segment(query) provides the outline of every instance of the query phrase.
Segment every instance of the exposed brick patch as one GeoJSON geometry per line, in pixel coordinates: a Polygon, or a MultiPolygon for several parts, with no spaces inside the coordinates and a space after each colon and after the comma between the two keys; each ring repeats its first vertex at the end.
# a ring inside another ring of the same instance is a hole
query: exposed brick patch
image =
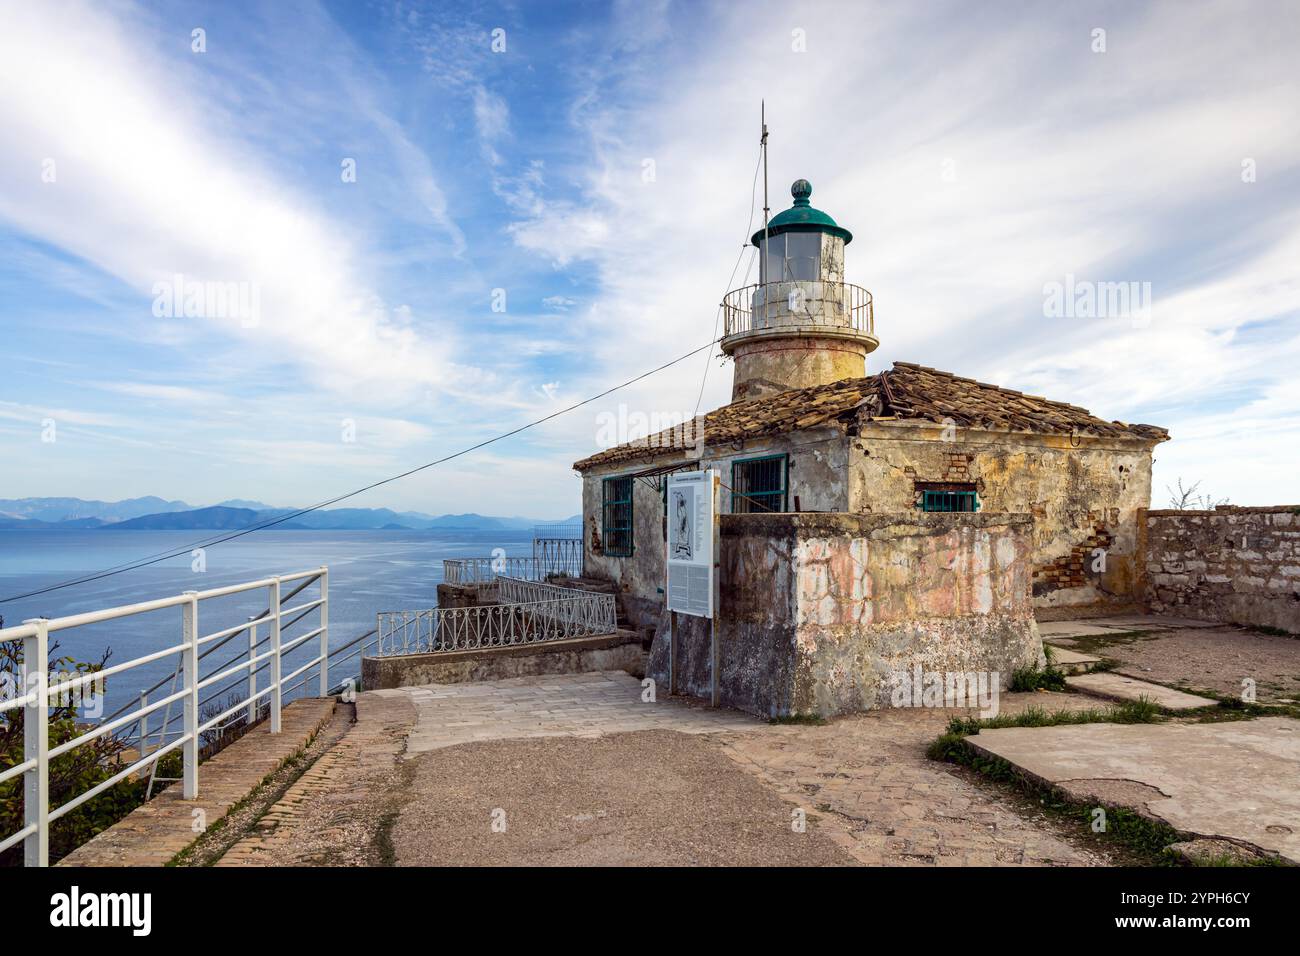
{"type": "Polygon", "coordinates": [[[963,453],[947,453],[945,469],[943,481],[964,482],[968,480],[971,466],[975,458],[975,454],[963,453]]]}
{"type": "MultiPolygon", "coordinates": [[[[1106,524],[1108,516],[1105,511],[1092,511],[1088,513],[1093,532],[1068,552],[1049,563],[1035,568],[1033,572],[1033,594],[1037,595],[1062,588],[1075,588],[1087,586],[1094,582],[1090,578],[1092,563],[1095,559],[1094,551],[1109,551],[1114,541],[1114,536],[1106,524]]],[[[1114,520],[1118,519],[1117,509],[1110,509],[1114,513],[1114,520]]]]}

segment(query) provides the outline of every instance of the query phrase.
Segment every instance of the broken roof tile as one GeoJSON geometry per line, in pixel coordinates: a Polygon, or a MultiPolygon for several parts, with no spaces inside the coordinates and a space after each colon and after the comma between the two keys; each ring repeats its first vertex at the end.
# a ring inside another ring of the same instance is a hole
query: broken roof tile
{"type": "MultiPolygon", "coordinates": [[[[870,402],[879,414],[870,414],[871,420],[905,420],[943,423],[946,418],[961,426],[1046,434],[1083,434],[1100,437],[1137,437],[1155,442],[1167,440],[1169,432],[1157,426],[1102,420],[1078,406],[1018,392],[911,363],[895,362],[893,368],[877,375],[782,392],[751,401],[733,403],[704,415],[702,427],[693,428],[710,446],[838,423],[845,428],[858,417],[859,409],[870,402]]],[[[574,466],[580,472],[599,465],[649,457],[662,448],[681,444],[670,437],[679,427],[651,437],[613,447],[577,462],[574,466]]]]}

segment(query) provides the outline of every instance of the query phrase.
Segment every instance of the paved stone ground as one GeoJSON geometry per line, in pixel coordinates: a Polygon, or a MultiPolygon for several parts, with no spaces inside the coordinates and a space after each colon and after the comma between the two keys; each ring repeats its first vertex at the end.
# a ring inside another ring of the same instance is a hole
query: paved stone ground
{"type": "MultiPolygon", "coordinates": [[[[1110,862],[1106,849],[1086,847],[1086,837],[1008,799],[1008,793],[960,768],[926,759],[925,749],[958,711],[930,710],[889,710],[838,719],[824,726],[781,725],[759,734],[729,735],[723,739],[725,750],[740,765],[809,813],[823,815],[836,824],[827,834],[857,861],[870,865],[992,866],[1005,865],[1105,865],[1110,862]]],[[[1001,711],[1012,714],[1033,704],[1047,710],[1104,708],[1108,702],[1065,694],[1003,694],[1001,711]]]]}
{"type": "Polygon", "coordinates": [[[163,866],[196,839],[194,811],[201,810],[208,827],[219,821],[289,757],[301,750],[329,718],[335,707],[335,698],[309,698],[292,701],[282,712],[281,734],[272,735],[266,721],[199,766],[199,798],[190,802],[181,798],[181,784],[175,784],[61,860],[61,866],[163,866]]]}
{"type": "MultiPolygon", "coordinates": [[[[268,832],[251,835],[226,858],[231,865],[386,862],[374,833],[383,814],[401,808],[391,826],[392,860],[408,864],[776,864],[1095,865],[1110,862],[1105,855],[1071,843],[1082,838],[1039,813],[1009,803],[1004,792],[955,767],[926,760],[925,746],[944,729],[949,711],[895,711],[843,719],[824,726],[774,725],[678,699],[642,703],[640,682],[622,673],[544,677],[371,692],[358,697],[358,729],[370,725],[365,740],[344,740],[357,755],[388,741],[386,769],[378,756],[369,775],[352,769],[355,755],[313,768],[283,799],[268,832]],[[381,720],[367,719],[377,706],[397,715],[388,724],[397,736],[410,731],[400,756],[381,720]],[[501,811],[505,832],[492,831],[493,811],[501,811]],[[799,810],[808,824],[801,834],[791,827],[799,810]]],[[[1003,708],[1104,707],[1102,700],[1060,694],[1003,695],[1003,708]]]]}
{"type": "MultiPolygon", "coordinates": [[[[643,702],[641,683],[623,672],[548,676],[370,692],[359,696],[357,728],[286,794],[265,825],[228,854],[226,864],[334,863],[603,864],[859,863],[873,865],[1106,865],[1112,851],[1082,832],[965,769],[927,760],[925,749],[956,711],[886,710],[817,725],[774,725],[678,699],[643,702]],[[789,827],[794,810],[803,810],[809,828],[800,835],[789,827]],[[493,831],[494,811],[507,828],[493,831]]],[[[1047,625],[1059,640],[1105,641],[1105,656],[1162,641],[1172,656],[1185,638],[1239,641],[1227,652],[1251,651],[1253,634],[1199,624],[1132,618],[1047,625]],[[1148,630],[1157,637],[1134,641],[1133,630],[1148,630]]],[[[1109,702],[1080,694],[1003,694],[1002,710],[1107,707],[1109,702]]],[[[1087,735],[1114,725],[1072,728],[1087,735]]],[[[1037,735],[1060,728],[1033,728],[1022,733],[1037,735]]],[[[1139,797],[1152,790],[1132,784],[1139,797]]]]}
{"type": "Polygon", "coordinates": [[[641,681],[622,671],[608,671],[568,675],[546,675],[477,683],[434,685],[373,692],[376,696],[406,695],[416,707],[418,719],[407,745],[408,757],[446,746],[491,740],[565,736],[592,737],[641,730],[668,729],[683,733],[711,733],[726,730],[751,730],[766,726],[756,719],[733,711],[708,709],[698,702],[683,700],[643,702],[641,681]]]}
{"type": "Polygon", "coordinates": [[[1161,819],[1180,831],[1208,838],[1227,838],[1279,854],[1300,864],[1300,721],[1283,716],[1217,723],[1174,722],[1144,725],[1103,724],[986,730],[968,740],[972,747],[1007,760],[1043,781],[1056,784],[1081,798],[1135,807],[1161,819]]]}
{"type": "Polygon", "coordinates": [[[407,798],[407,776],[397,761],[417,716],[408,696],[368,694],[356,705],[357,719],[345,737],[312,765],[259,822],[215,864],[219,866],[380,865],[393,862],[387,833],[402,802],[407,798]]]}
{"type": "MultiPolygon", "coordinates": [[[[559,863],[684,864],[1103,865],[1114,861],[1095,840],[965,769],[926,760],[925,749],[955,712],[931,710],[880,711],[817,725],[774,725],[681,699],[644,702],[640,681],[622,672],[548,676],[370,692],[358,696],[357,721],[223,858],[220,865],[439,863],[524,864],[559,863]],[[809,826],[801,833],[791,826],[793,811],[802,811],[809,826]],[[504,811],[505,831],[491,829],[497,811],[504,811]]],[[[1119,618],[1043,625],[1050,639],[1124,660],[1149,681],[1188,666],[1189,653],[1212,654],[1216,678],[1235,684],[1241,666],[1300,675],[1300,641],[1168,619],[1119,618]]],[[[203,802],[156,801],[69,858],[70,863],[163,864],[192,840],[190,810],[202,804],[214,823],[325,721],[327,710],[313,723],[305,706],[272,747],[252,734],[204,766],[203,802]],[[239,767],[223,777],[222,759],[239,767]]],[[[1042,693],[1002,695],[1002,711],[1108,706],[1096,697],[1042,693]]],[[[1152,788],[1126,781],[1142,797],[1152,788]]],[[[1063,727],[1024,730],[1036,736],[1063,727]]]]}
{"type": "Polygon", "coordinates": [[[1241,695],[1245,679],[1253,680],[1258,702],[1268,703],[1300,700],[1300,638],[1270,635],[1237,627],[1158,616],[1095,619],[1073,622],[1052,622],[1039,625],[1043,638],[1054,644],[1118,660],[1117,671],[1144,680],[1236,697],[1241,695]],[[1144,632],[1135,637],[1132,631],[1144,632]]]}
{"type": "Polygon", "coordinates": [[[835,822],[799,814],[786,801],[728,759],[708,735],[655,730],[597,736],[513,739],[438,748],[412,759],[411,795],[392,830],[398,865],[630,865],[835,866],[855,863],[825,832],[835,822]]]}

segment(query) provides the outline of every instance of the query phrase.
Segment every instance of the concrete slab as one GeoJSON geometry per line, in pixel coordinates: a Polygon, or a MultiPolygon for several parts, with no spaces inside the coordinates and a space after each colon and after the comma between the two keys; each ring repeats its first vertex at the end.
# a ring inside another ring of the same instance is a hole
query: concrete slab
{"type": "Polygon", "coordinates": [[[1038,623],[1040,635],[1045,641],[1051,642],[1053,638],[1066,638],[1101,636],[1113,636],[1116,630],[1112,627],[1101,626],[1091,621],[1055,621],[1038,623]]]}
{"type": "Polygon", "coordinates": [[[1092,667],[1100,663],[1102,658],[1061,647],[1053,646],[1051,655],[1053,665],[1058,669],[1070,675],[1085,673],[1092,667]]]}
{"type": "Polygon", "coordinates": [[[1144,697],[1163,709],[1172,711],[1187,710],[1216,705],[1215,700],[1190,694],[1160,685],[1115,673],[1103,672],[1068,676],[1065,683],[1072,689],[1102,697],[1123,701],[1136,701],[1144,697]]]}
{"type": "Polygon", "coordinates": [[[758,729],[766,723],[735,711],[707,708],[678,699],[644,700],[641,682],[622,670],[576,674],[538,675],[472,683],[435,684],[374,692],[381,695],[400,694],[410,697],[418,717],[407,743],[406,758],[457,744],[494,740],[576,736],[589,737],[643,730],[671,730],[689,734],[758,729]]]}
{"type": "Polygon", "coordinates": [[[1185,629],[1212,628],[1225,626],[1221,623],[1161,615],[1126,615],[1104,618],[1090,619],[1088,623],[1095,625],[1118,630],[1185,629]]]}
{"type": "Polygon", "coordinates": [[[1282,716],[1216,723],[1096,724],[986,730],[968,739],[968,743],[983,754],[1003,758],[1039,781],[1060,786],[1078,800],[1128,806],[1162,820],[1183,834],[1243,842],[1300,864],[1300,721],[1282,716]]]}

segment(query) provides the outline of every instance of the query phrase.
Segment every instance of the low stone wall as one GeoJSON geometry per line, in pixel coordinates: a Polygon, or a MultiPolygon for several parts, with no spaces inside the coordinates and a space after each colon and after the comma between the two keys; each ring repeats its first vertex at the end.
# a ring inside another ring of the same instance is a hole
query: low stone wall
{"type": "Polygon", "coordinates": [[[550,674],[614,670],[624,670],[640,678],[645,672],[645,652],[636,633],[621,631],[607,636],[468,651],[441,652],[379,657],[365,657],[362,661],[362,686],[366,691],[438,683],[458,683],[550,674]]]}
{"type": "Polygon", "coordinates": [[[1220,507],[1212,511],[1149,511],[1146,522],[1146,601],[1153,612],[1281,629],[1300,634],[1300,505],[1264,507],[1220,507]]]}
{"type": "Polygon", "coordinates": [[[476,583],[463,585],[444,583],[439,583],[436,588],[437,598],[437,606],[441,608],[457,608],[481,606],[498,603],[496,588],[492,583],[476,583]]]}
{"type": "MultiPolygon", "coordinates": [[[[814,714],[825,716],[891,706],[896,677],[902,673],[996,672],[1005,690],[1015,669],[1036,663],[1043,653],[1031,602],[1033,527],[1030,515],[908,513],[902,514],[794,514],[728,515],[721,518],[721,594],[718,624],[720,703],[763,716],[814,714]]],[[[678,691],[706,698],[712,689],[709,622],[679,615],[676,667],[678,691]]],[[[668,680],[667,626],[659,627],[647,670],[661,685],[668,680]]]]}

